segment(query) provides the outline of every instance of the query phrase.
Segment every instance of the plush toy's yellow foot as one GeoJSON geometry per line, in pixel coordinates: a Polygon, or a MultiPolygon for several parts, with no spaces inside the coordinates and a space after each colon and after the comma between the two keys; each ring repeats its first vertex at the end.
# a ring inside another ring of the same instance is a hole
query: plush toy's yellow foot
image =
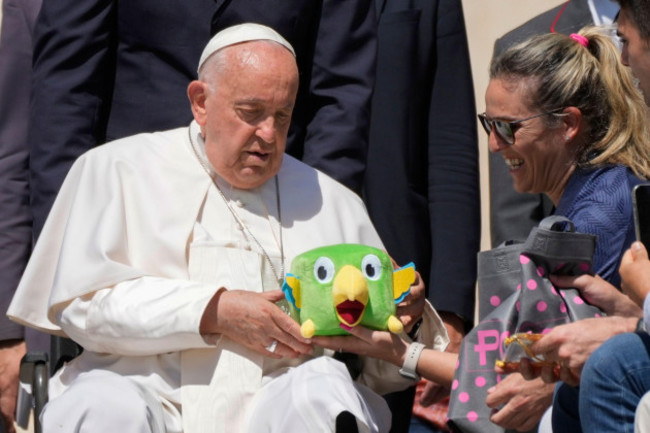
{"type": "Polygon", "coordinates": [[[396,317],[392,315],[391,315],[388,320],[387,326],[390,331],[391,332],[397,334],[402,332],[404,328],[402,322],[396,317]]]}
{"type": "Polygon", "coordinates": [[[301,326],[301,335],[305,338],[310,338],[314,336],[315,332],[315,327],[314,323],[311,319],[307,319],[301,326]]]}

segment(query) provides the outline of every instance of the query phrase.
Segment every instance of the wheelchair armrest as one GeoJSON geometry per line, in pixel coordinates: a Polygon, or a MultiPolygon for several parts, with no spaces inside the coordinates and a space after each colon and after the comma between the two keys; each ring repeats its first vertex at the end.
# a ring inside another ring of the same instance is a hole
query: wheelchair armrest
{"type": "Polygon", "coordinates": [[[29,417],[29,411],[33,406],[34,412],[34,433],[42,433],[39,417],[48,398],[48,381],[49,379],[48,356],[47,352],[29,352],[22,357],[19,376],[20,383],[18,403],[16,419],[17,424],[26,429],[29,417]],[[32,397],[30,400],[29,393],[32,397]]]}

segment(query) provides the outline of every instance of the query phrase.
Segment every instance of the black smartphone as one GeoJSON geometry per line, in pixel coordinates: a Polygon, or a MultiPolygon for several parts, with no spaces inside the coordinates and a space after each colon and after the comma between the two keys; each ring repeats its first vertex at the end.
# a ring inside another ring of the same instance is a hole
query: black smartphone
{"type": "Polygon", "coordinates": [[[634,187],[632,192],[636,238],[643,243],[646,248],[650,251],[650,183],[646,183],[644,184],[640,184],[634,187]]]}

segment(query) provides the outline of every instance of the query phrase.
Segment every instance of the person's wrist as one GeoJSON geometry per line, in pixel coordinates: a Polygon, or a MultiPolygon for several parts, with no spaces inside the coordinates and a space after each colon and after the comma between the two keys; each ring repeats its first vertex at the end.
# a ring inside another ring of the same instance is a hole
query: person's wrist
{"type": "Polygon", "coordinates": [[[411,380],[415,381],[419,381],[420,377],[417,373],[417,364],[425,345],[417,342],[412,342],[409,346],[406,352],[402,366],[399,371],[400,375],[411,380]]]}
{"type": "Polygon", "coordinates": [[[621,293],[614,303],[614,307],[612,312],[604,311],[609,315],[627,317],[636,317],[640,314],[642,314],[642,308],[639,306],[626,295],[621,293]]]}
{"type": "Polygon", "coordinates": [[[217,290],[208,303],[204,311],[200,322],[199,331],[203,337],[221,333],[219,329],[219,316],[218,311],[221,298],[227,290],[222,287],[217,290]]]}
{"type": "Polygon", "coordinates": [[[623,328],[621,333],[631,332],[635,332],[637,328],[639,319],[639,317],[631,317],[627,318],[621,318],[624,322],[623,328]]]}

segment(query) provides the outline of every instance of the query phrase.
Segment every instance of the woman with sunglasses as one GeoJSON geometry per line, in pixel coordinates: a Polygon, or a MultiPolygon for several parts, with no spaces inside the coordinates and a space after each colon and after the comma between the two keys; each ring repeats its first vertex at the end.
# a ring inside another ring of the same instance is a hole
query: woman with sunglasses
{"type": "MultiPolygon", "coordinates": [[[[608,36],[593,28],[586,28],[573,35],[550,34],[533,37],[509,49],[493,61],[490,68],[490,81],[486,93],[486,112],[478,116],[489,137],[490,151],[501,155],[509,167],[515,189],[520,192],[545,193],[555,205],[555,214],[566,216],[574,222],[577,231],[598,235],[592,270],[616,287],[620,287],[619,266],[623,253],[635,239],[631,195],[633,186],[650,177],[650,138],[647,108],[629,70],[619,62],[620,53],[608,36]]],[[[560,376],[522,371],[530,378],[536,377],[536,382],[522,384],[520,375],[508,376],[485,401],[491,407],[507,407],[516,394],[514,382],[518,381],[521,388],[542,387],[539,376],[549,382],[560,379],[577,386],[585,360],[602,342],[616,334],[634,331],[636,319],[625,317],[602,317],[558,326],[532,347],[542,348],[546,358],[561,360],[560,376]],[[508,392],[500,391],[506,382],[512,386],[508,392]]],[[[556,389],[553,407],[553,432],[580,432],[580,424],[572,414],[577,413],[578,389],[564,384],[556,389]]],[[[492,416],[493,423],[505,424],[499,414],[501,409],[492,416]]]]}
{"type": "MultiPolygon", "coordinates": [[[[556,206],[556,213],[572,219],[578,231],[599,235],[593,270],[610,281],[621,281],[616,271],[623,252],[632,243],[634,236],[631,196],[631,187],[650,177],[650,137],[647,110],[628,70],[619,64],[617,50],[608,37],[588,28],[577,35],[549,34],[533,38],[505,52],[492,62],[486,100],[486,113],[478,115],[489,137],[490,151],[501,153],[510,167],[515,187],[520,192],[546,193],[556,206]]],[[[528,382],[520,376],[511,374],[488,392],[487,404],[495,409],[491,420],[506,429],[531,430],[551,403],[554,386],[543,384],[541,380],[528,382]]],[[[313,342],[319,346],[372,356],[400,365],[417,345],[409,344],[393,334],[356,327],[349,331],[354,337],[315,337],[313,342]]],[[[418,373],[446,387],[450,387],[458,355],[425,349],[410,362],[418,373]]],[[[625,295],[594,288],[590,292],[592,303],[613,316],[625,295]]],[[[600,318],[607,327],[611,317],[600,318]]],[[[579,333],[586,338],[590,330],[579,333]]],[[[602,332],[602,342],[609,336],[602,332]]],[[[622,332],[613,326],[611,332],[622,332]]],[[[572,431],[568,423],[564,431],[572,431]]],[[[602,328],[594,327],[596,334],[602,328]]]]}
{"type": "Polygon", "coordinates": [[[524,193],[545,193],[555,205],[555,214],[566,216],[574,222],[577,230],[598,235],[598,243],[594,261],[594,271],[617,286],[621,284],[617,271],[622,254],[634,240],[631,195],[631,188],[644,179],[650,178],[650,139],[647,108],[629,70],[620,63],[618,50],[608,36],[593,28],[572,35],[550,34],[537,36],[511,48],[493,61],[490,68],[490,80],[486,93],[486,112],[478,116],[489,137],[490,151],[501,155],[509,167],[515,190],[524,193]]]}

